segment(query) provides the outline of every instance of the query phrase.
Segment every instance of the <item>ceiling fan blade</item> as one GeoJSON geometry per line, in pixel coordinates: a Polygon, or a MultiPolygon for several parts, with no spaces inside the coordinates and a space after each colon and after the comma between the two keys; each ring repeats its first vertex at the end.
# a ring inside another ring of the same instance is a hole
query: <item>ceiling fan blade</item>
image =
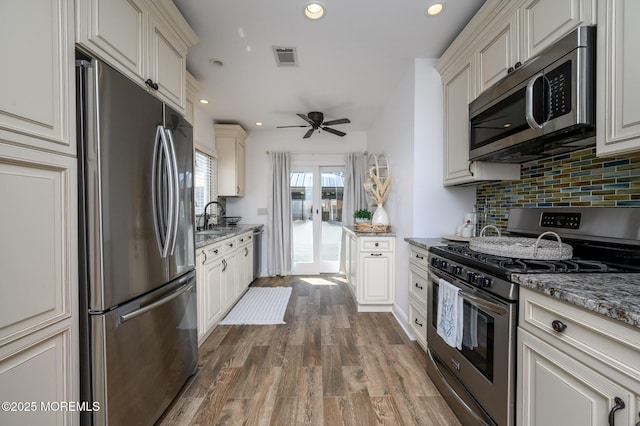
{"type": "Polygon", "coordinates": [[[346,133],[330,128],[326,127],[322,127],[322,129],[328,132],[336,135],[341,136],[341,137],[346,135],[346,133]]]}
{"type": "Polygon", "coordinates": [[[302,137],[304,138],[308,138],[312,135],[315,130],[316,129],[312,128],[311,129],[307,131],[307,133],[302,137]]]}
{"type": "Polygon", "coordinates": [[[341,119],[340,119],[328,121],[323,123],[323,125],[327,125],[327,126],[340,124],[344,124],[351,123],[349,119],[345,118],[341,119]]]}
{"type": "Polygon", "coordinates": [[[275,128],[303,128],[310,127],[307,125],[293,125],[289,126],[278,126],[275,128]]]}
{"type": "Polygon", "coordinates": [[[297,115],[311,125],[315,124],[312,120],[305,115],[303,114],[297,113],[297,115]]]}

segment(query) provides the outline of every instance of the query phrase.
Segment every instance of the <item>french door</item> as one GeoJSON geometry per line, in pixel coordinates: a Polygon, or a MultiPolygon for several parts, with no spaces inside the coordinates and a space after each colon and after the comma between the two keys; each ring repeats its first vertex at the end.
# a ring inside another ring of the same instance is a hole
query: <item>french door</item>
{"type": "Polygon", "coordinates": [[[335,273],[339,271],[342,225],[342,204],[344,184],[344,168],[340,166],[333,167],[325,166],[297,166],[293,164],[291,171],[291,209],[293,241],[293,273],[297,275],[313,275],[321,273],[335,273]]]}

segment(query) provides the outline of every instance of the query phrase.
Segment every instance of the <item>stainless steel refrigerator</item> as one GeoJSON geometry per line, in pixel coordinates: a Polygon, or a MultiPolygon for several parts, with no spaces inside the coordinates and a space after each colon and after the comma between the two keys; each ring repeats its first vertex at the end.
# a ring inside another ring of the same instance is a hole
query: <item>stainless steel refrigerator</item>
{"type": "Polygon", "coordinates": [[[79,172],[80,302],[81,397],[83,401],[98,402],[100,410],[82,413],[82,424],[153,424],[173,400],[189,376],[195,372],[197,361],[196,304],[194,236],[192,127],[176,112],[106,64],[78,53],[76,67],[79,172]]]}

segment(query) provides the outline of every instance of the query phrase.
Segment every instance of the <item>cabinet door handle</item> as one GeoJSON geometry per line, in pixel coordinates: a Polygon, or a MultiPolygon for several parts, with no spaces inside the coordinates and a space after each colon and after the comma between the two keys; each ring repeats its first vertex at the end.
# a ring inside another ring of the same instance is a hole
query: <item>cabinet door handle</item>
{"type": "Polygon", "coordinates": [[[204,257],[203,262],[202,260],[202,264],[205,264],[206,260],[207,260],[207,256],[205,251],[203,250],[202,249],[202,254],[204,257]]]}
{"type": "Polygon", "coordinates": [[[617,411],[625,408],[625,404],[623,400],[619,397],[615,397],[614,400],[615,404],[609,412],[608,421],[609,426],[614,426],[615,424],[615,414],[617,411]]]}
{"type": "Polygon", "coordinates": [[[245,257],[247,257],[249,253],[249,251],[247,247],[245,247],[245,257]]]}
{"type": "Polygon", "coordinates": [[[222,272],[225,272],[227,268],[227,264],[226,260],[223,259],[222,262],[223,267],[222,272]]]}
{"type": "Polygon", "coordinates": [[[424,260],[424,256],[422,256],[418,254],[416,254],[416,258],[421,259],[419,260],[424,260]]]}
{"type": "Polygon", "coordinates": [[[562,321],[558,320],[554,320],[552,323],[552,326],[553,330],[559,333],[560,333],[566,330],[567,326],[562,321]]]}
{"type": "Polygon", "coordinates": [[[415,288],[416,287],[421,290],[425,289],[423,288],[425,287],[418,285],[420,284],[416,282],[415,284],[415,288]]]}
{"type": "Polygon", "coordinates": [[[151,79],[147,79],[144,83],[155,90],[158,90],[159,87],[157,83],[153,82],[151,79]]]}
{"type": "Polygon", "coordinates": [[[423,323],[420,323],[417,318],[414,320],[415,324],[420,325],[418,326],[423,327],[423,323]]]}
{"type": "Polygon", "coordinates": [[[379,257],[383,255],[380,253],[371,253],[371,256],[379,257]]]}

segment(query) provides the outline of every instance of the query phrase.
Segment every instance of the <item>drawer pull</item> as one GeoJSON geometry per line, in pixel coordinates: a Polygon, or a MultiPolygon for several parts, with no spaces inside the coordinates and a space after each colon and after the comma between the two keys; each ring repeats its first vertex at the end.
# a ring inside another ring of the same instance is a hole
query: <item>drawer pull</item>
{"type": "Polygon", "coordinates": [[[615,404],[609,412],[608,421],[609,426],[614,426],[615,424],[615,414],[617,411],[625,408],[625,404],[623,400],[619,397],[615,397],[614,400],[615,404]]]}
{"type": "Polygon", "coordinates": [[[566,330],[567,326],[562,321],[558,320],[554,320],[552,323],[552,326],[553,330],[559,333],[560,333],[566,330]]]}
{"type": "Polygon", "coordinates": [[[424,260],[424,256],[422,256],[418,254],[416,254],[416,258],[421,259],[419,260],[424,260]]]}
{"type": "Polygon", "coordinates": [[[421,290],[425,289],[423,288],[425,287],[418,285],[420,284],[416,282],[415,284],[415,288],[416,287],[421,290]]]}
{"type": "Polygon", "coordinates": [[[417,318],[414,320],[415,324],[420,325],[418,326],[423,327],[423,323],[420,323],[417,318]]]}
{"type": "Polygon", "coordinates": [[[379,257],[382,256],[382,253],[371,253],[371,256],[379,257]]]}
{"type": "Polygon", "coordinates": [[[379,247],[379,243],[377,241],[374,245],[375,247],[379,247]]]}

